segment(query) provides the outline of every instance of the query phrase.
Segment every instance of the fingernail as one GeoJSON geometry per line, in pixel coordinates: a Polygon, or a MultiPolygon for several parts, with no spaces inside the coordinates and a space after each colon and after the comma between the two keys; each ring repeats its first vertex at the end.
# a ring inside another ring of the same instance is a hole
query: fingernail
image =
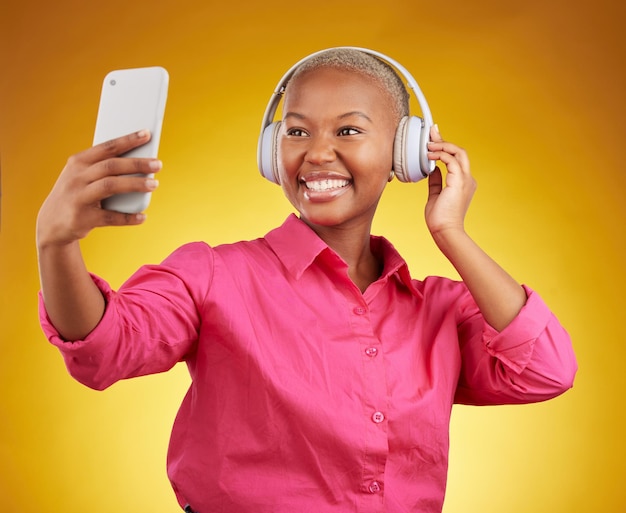
{"type": "Polygon", "coordinates": [[[435,130],[438,134],[440,133],[439,130],[438,124],[434,124],[433,126],[435,130]]]}
{"type": "Polygon", "coordinates": [[[147,180],[146,178],[146,186],[149,188],[147,189],[153,190],[157,188],[159,184],[158,180],[152,178],[148,178],[147,180]]]}
{"type": "Polygon", "coordinates": [[[157,171],[161,169],[162,167],[162,162],[159,160],[152,160],[154,161],[150,161],[149,165],[150,169],[157,171]]]}
{"type": "Polygon", "coordinates": [[[148,136],[149,135],[149,131],[145,129],[144,129],[137,132],[137,137],[142,138],[144,138],[148,136]]]}

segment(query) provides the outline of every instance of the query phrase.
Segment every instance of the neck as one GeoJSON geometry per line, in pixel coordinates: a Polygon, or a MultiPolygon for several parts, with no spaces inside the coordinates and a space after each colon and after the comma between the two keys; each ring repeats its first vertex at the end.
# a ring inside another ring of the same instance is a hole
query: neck
{"type": "Polygon", "coordinates": [[[380,277],[383,263],[372,253],[370,243],[371,225],[354,228],[330,227],[315,225],[310,225],[320,238],[347,263],[349,276],[358,288],[364,293],[368,286],[380,277]]]}

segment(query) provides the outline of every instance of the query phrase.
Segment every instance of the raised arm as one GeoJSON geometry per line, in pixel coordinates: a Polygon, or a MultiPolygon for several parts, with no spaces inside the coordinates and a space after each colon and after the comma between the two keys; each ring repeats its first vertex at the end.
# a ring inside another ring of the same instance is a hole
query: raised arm
{"type": "Polygon", "coordinates": [[[429,195],[425,210],[426,222],[436,244],[456,269],[472,295],[486,321],[497,330],[503,330],[517,315],[527,300],[525,289],[475,243],[465,231],[464,222],[465,216],[476,188],[476,183],[470,173],[470,166],[468,156],[462,148],[443,140],[436,127],[431,130],[431,143],[429,143],[429,158],[443,162],[447,169],[444,188],[442,172],[437,168],[429,177],[429,195]]]}
{"type": "Polygon", "coordinates": [[[122,154],[147,142],[151,138],[148,131],[140,131],[93,147],[70,157],[53,188],[40,209],[37,221],[37,244],[40,279],[44,301],[49,318],[62,337],[69,341],[82,339],[98,324],[105,310],[105,300],[89,275],[82,256],[79,242],[94,228],[102,226],[136,225],[142,223],[146,217],[142,214],[126,214],[101,209],[101,200],[114,194],[129,192],[150,192],[158,186],[157,181],[146,177],[122,176],[134,173],[147,174],[157,172],[161,167],[160,161],[154,159],[120,158],[122,154]]]}

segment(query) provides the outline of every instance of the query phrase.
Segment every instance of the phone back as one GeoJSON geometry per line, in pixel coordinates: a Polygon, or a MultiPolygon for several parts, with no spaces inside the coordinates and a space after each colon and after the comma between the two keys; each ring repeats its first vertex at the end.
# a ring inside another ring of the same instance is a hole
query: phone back
{"type": "MultiPolygon", "coordinates": [[[[150,129],[152,139],[147,143],[124,154],[123,157],[142,157],[153,158],[157,157],[170,77],[163,67],[147,67],[117,70],[107,73],[103,83],[94,138],[94,145],[143,129],[150,129]]],[[[103,201],[103,208],[130,213],[140,212],[148,206],[150,199],[150,193],[129,193],[114,196],[103,201]]]]}

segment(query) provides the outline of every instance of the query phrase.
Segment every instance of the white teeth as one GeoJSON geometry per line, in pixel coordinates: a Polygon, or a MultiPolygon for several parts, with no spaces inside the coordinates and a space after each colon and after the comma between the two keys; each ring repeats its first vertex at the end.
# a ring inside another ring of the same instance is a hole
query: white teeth
{"type": "Polygon", "coordinates": [[[349,180],[337,179],[327,179],[323,180],[313,180],[305,183],[307,189],[315,191],[326,191],[334,189],[338,189],[346,186],[350,183],[349,180]]]}

